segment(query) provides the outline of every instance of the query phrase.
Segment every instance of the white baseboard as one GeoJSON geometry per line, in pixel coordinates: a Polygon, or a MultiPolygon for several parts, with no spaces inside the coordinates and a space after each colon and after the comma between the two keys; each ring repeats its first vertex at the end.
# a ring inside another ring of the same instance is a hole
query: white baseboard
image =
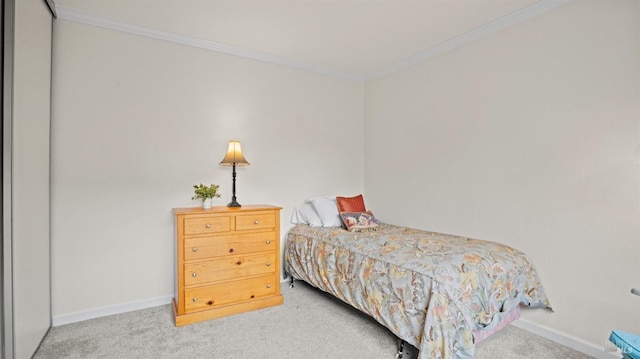
{"type": "MultiPolygon", "coordinates": [[[[67,314],[53,317],[51,325],[54,327],[87,320],[112,315],[119,314],[152,307],[168,304],[172,302],[173,296],[164,296],[149,299],[121,304],[102,307],[84,311],[67,314]]],[[[280,277],[281,285],[285,285],[289,281],[280,277]]]]}
{"type": "MultiPolygon", "coordinates": [[[[545,326],[537,324],[525,319],[521,318],[511,323],[514,326],[528,331],[562,345],[596,358],[601,359],[606,359],[621,358],[621,355],[616,353],[616,347],[612,344],[605,346],[599,346],[581,339],[545,326]]],[[[607,338],[603,338],[603,343],[606,343],[607,338]]]]}
{"type": "Polygon", "coordinates": [[[97,308],[53,317],[52,322],[53,327],[101,317],[118,314],[168,304],[172,302],[173,296],[164,296],[149,299],[121,304],[97,308]]]}

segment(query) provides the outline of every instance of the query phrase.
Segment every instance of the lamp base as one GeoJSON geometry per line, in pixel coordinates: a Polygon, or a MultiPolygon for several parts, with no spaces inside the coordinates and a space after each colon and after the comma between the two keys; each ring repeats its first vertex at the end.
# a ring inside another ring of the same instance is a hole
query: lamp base
{"type": "Polygon", "coordinates": [[[228,203],[227,207],[241,207],[241,203],[240,205],[237,201],[233,200],[229,203],[228,203]]]}

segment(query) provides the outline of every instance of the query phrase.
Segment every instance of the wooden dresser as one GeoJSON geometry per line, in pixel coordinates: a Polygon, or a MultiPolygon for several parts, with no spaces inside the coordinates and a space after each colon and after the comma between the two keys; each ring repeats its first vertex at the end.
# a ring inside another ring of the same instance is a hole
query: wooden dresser
{"type": "Polygon", "coordinates": [[[280,287],[280,207],[264,205],[245,205],[239,208],[213,207],[210,211],[199,208],[174,208],[177,241],[176,280],[175,297],[173,301],[175,324],[179,326],[248,311],[283,304],[280,287]]]}

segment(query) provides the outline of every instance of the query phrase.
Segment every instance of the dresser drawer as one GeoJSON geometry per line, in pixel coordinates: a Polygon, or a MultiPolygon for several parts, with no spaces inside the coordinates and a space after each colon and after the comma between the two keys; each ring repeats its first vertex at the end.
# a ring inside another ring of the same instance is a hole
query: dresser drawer
{"type": "Polygon", "coordinates": [[[229,282],[203,287],[185,289],[185,309],[187,312],[201,310],[233,303],[255,299],[275,294],[275,274],[266,276],[248,279],[229,282]]]}
{"type": "Polygon", "coordinates": [[[268,213],[261,213],[242,215],[236,215],[236,225],[235,229],[239,231],[246,230],[259,229],[274,228],[276,224],[275,222],[276,218],[275,214],[272,212],[268,213]]]}
{"type": "Polygon", "coordinates": [[[215,281],[219,281],[250,276],[272,273],[275,273],[275,253],[257,253],[259,254],[239,255],[203,262],[185,264],[185,285],[187,286],[200,284],[215,281]]]}
{"type": "Polygon", "coordinates": [[[214,233],[229,232],[232,227],[232,217],[226,216],[217,217],[211,216],[213,217],[200,217],[186,218],[184,221],[184,235],[203,234],[214,233]]]}
{"type": "Polygon", "coordinates": [[[237,234],[221,236],[214,236],[185,238],[184,259],[187,260],[201,259],[250,253],[270,251],[275,251],[276,239],[276,233],[272,231],[269,232],[237,234]]]}

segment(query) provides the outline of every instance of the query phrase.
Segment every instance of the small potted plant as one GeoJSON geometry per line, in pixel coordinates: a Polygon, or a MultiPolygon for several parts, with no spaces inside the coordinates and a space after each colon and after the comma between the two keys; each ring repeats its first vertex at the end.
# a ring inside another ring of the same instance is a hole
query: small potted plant
{"type": "Polygon", "coordinates": [[[211,209],[212,205],[212,198],[220,198],[222,194],[218,193],[219,185],[213,184],[209,186],[203,185],[202,183],[198,185],[193,185],[194,189],[194,195],[191,200],[202,199],[203,203],[203,209],[207,210],[211,209]]]}

